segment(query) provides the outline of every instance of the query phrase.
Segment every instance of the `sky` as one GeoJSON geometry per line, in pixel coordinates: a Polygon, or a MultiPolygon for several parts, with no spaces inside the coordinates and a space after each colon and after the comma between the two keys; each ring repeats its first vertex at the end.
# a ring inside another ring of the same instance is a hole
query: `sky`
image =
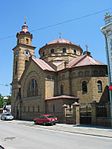
{"type": "Polygon", "coordinates": [[[33,46],[36,46],[35,55],[39,58],[38,50],[47,43],[58,38],[61,32],[61,38],[67,39],[76,44],[81,46],[84,52],[87,44],[93,58],[107,64],[106,54],[105,47],[105,42],[103,34],[101,32],[101,27],[105,25],[104,18],[105,13],[108,12],[112,13],[112,0],[54,0],[0,0],[0,94],[3,96],[7,96],[11,94],[11,87],[10,83],[12,82],[13,54],[12,50],[16,45],[16,33],[20,31],[22,26],[24,23],[24,18],[25,18],[30,31],[33,35],[33,46]]]}

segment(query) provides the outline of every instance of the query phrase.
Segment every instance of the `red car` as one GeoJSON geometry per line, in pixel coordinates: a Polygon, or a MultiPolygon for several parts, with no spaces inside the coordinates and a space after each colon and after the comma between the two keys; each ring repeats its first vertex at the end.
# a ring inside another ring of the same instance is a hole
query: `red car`
{"type": "Polygon", "coordinates": [[[34,123],[37,124],[41,124],[46,125],[47,124],[54,125],[58,122],[57,117],[53,116],[55,115],[47,114],[41,114],[43,115],[38,116],[40,117],[34,118],[34,123]]]}

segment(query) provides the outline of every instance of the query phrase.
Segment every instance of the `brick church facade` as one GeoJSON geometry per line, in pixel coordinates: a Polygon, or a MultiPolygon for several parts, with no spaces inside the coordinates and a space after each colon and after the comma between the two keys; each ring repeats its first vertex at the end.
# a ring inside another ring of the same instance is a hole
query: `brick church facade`
{"type": "MultiPolygon", "coordinates": [[[[107,96],[105,92],[108,83],[107,70],[107,65],[104,64],[94,59],[88,49],[84,53],[82,48],[66,39],[60,38],[48,43],[39,49],[40,58],[36,58],[35,53],[35,48],[32,44],[33,35],[28,31],[28,27],[25,21],[21,31],[17,33],[16,38],[17,36],[17,45],[13,49],[13,68],[12,91],[12,112],[16,119],[20,119],[31,120],[39,114],[42,113],[52,113],[59,117],[59,121],[63,121],[64,117],[63,104],[70,105],[77,101],[80,105],[80,108],[86,107],[86,105],[94,102],[98,103],[105,100],[107,96]]],[[[91,109],[89,113],[91,117],[91,109]]]]}

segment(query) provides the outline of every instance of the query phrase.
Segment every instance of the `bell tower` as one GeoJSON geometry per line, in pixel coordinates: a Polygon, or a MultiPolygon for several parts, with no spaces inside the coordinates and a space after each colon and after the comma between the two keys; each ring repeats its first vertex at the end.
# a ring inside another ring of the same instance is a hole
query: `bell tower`
{"type": "Polygon", "coordinates": [[[13,53],[14,57],[13,62],[13,82],[14,80],[19,81],[19,80],[21,77],[21,76],[23,73],[27,65],[28,60],[29,62],[29,57],[34,55],[34,51],[35,47],[33,46],[32,45],[32,38],[33,38],[32,34],[28,31],[28,27],[26,23],[26,21],[25,21],[22,27],[22,30],[21,31],[17,33],[16,38],[17,36],[17,43],[16,47],[13,48],[13,53]]]}
{"type": "Polygon", "coordinates": [[[13,108],[17,102],[17,101],[20,97],[18,96],[21,96],[21,87],[19,83],[19,81],[25,69],[26,68],[30,57],[34,55],[34,52],[35,48],[36,47],[32,46],[32,41],[33,37],[31,33],[28,31],[28,27],[26,23],[26,21],[25,21],[22,27],[21,31],[16,34],[17,42],[16,46],[13,49],[13,70],[12,87],[12,99],[13,99],[11,104],[12,106],[12,110],[13,108]]]}

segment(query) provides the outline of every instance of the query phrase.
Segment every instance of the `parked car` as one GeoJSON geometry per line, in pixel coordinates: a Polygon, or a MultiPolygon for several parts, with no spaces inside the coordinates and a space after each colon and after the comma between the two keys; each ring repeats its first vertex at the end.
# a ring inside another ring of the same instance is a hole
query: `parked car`
{"type": "Polygon", "coordinates": [[[58,121],[57,117],[53,116],[55,115],[49,114],[43,114],[41,115],[36,118],[34,118],[34,123],[36,124],[40,124],[47,125],[45,124],[55,125],[58,121]]]}
{"type": "Polygon", "coordinates": [[[1,118],[1,120],[13,120],[14,119],[14,115],[13,117],[11,113],[2,113],[1,118]]]}

